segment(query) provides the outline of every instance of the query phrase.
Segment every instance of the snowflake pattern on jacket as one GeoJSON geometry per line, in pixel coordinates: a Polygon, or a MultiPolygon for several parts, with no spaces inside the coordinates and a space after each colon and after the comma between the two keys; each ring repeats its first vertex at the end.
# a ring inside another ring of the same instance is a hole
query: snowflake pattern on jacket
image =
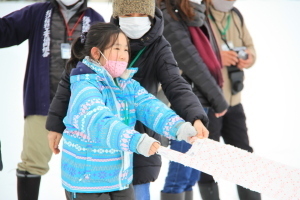
{"type": "Polygon", "coordinates": [[[71,83],[71,96],[67,115],[64,119],[66,128],[63,134],[64,138],[63,144],[61,168],[62,168],[62,179],[63,187],[70,192],[87,193],[99,193],[115,191],[126,189],[132,181],[132,160],[133,152],[137,153],[137,145],[141,137],[140,133],[133,129],[137,119],[153,130],[171,139],[176,139],[176,132],[180,126],[184,121],[163,103],[150,94],[136,81],[132,79],[133,74],[138,70],[135,68],[127,69],[122,76],[114,80],[106,70],[88,57],[81,62],[79,62],[76,68],[72,70],[70,79],[71,83]]]}

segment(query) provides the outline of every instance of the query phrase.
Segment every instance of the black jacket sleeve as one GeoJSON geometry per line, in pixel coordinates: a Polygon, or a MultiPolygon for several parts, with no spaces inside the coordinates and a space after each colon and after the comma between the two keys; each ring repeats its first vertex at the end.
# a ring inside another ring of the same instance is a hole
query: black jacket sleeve
{"type": "Polygon", "coordinates": [[[221,89],[218,85],[216,81],[209,72],[208,68],[200,56],[196,48],[193,44],[191,40],[189,32],[183,20],[179,21],[174,20],[167,12],[167,10],[163,10],[164,20],[164,35],[170,43],[172,47],[172,51],[174,55],[179,67],[182,71],[184,75],[188,77],[194,84],[195,86],[208,102],[215,112],[221,112],[227,109],[228,105],[224,97],[221,89]]]}
{"type": "Polygon", "coordinates": [[[157,55],[159,55],[156,59],[156,63],[155,65],[157,69],[156,71],[158,79],[162,86],[163,91],[171,104],[172,109],[180,116],[185,120],[190,122],[193,124],[194,120],[200,119],[206,127],[208,124],[208,119],[206,114],[199,100],[196,95],[192,91],[191,86],[187,82],[180,74],[179,68],[178,68],[169,44],[163,36],[161,39],[162,48],[161,46],[160,51],[157,55]]]}
{"type": "Polygon", "coordinates": [[[58,87],[55,95],[50,105],[50,106],[46,123],[46,129],[50,131],[58,132],[59,133],[63,133],[65,126],[63,122],[63,118],[66,116],[69,102],[71,94],[70,85],[70,75],[64,70],[62,77],[58,85],[58,87]]]}

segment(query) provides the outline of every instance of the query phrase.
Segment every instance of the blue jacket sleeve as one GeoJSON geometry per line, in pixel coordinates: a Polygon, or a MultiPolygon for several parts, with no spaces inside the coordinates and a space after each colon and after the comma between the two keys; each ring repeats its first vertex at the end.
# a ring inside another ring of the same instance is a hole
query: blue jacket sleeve
{"type": "Polygon", "coordinates": [[[66,127],[64,134],[69,132],[77,134],[81,138],[85,139],[89,142],[96,143],[104,147],[116,149],[124,151],[129,151],[137,153],[136,148],[141,136],[141,134],[121,122],[104,103],[104,98],[100,90],[91,83],[86,81],[80,81],[71,85],[71,89],[72,93],[68,110],[67,115],[64,120],[66,127]]]}
{"type": "Polygon", "coordinates": [[[186,122],[180,117],[172,110],[154,96],[146,91],[138,82],[134,81],[135,87],[135,103],[137,119],[147,126],[147,127],[160,134],[170,139],[176,139],[176,134],[181,124],[186,122]]]}

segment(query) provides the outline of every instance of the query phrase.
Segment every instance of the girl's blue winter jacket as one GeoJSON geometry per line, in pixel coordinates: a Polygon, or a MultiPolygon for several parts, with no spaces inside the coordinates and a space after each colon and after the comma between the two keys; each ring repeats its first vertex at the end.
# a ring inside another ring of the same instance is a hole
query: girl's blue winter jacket
{"type": "Polygon", "coordinates": [[[176,139],[176,133],[179,127],[184,121],[163,103],[150,94],[136,81],[131,78],[137,69],[129,69],[122,76],[114,81],[105,69],[98,66],[88,58],[84,58],[83,63],[79,62],[76,68],[71,71],[71,97],[67,115],[64,120],[66,127],[63,135],[64,137],[62,157],[62,179],[64,188],[70,192],[85,193],[97,193],[108,192],[126,189],[132,181],[132,152],[138,153],[136,149],[141,136],[141,134],[133,129],[137,119],[153,130],[171,139],[176,139]]]}

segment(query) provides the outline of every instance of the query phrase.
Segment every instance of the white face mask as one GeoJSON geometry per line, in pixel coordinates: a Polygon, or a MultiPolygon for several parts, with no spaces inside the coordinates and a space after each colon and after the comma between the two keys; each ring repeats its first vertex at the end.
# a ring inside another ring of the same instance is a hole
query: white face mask
{"type": "Polygon", "coordinates": [[[212,3],[215,9],[222,12],[226,12],[230,11],[233,7],[233,5],[236,1],[219,0],[212,0],[212,3]]]}
{"type": "Polygon", "coordinates": [[[151,27],[151,23],[148,17],[119,17],[119,22],[120,28],[126,35],[128,37],[132,39],[138,39],[142,37],[143,35],[149,31],[151,27]]]}
{"type": "Polygon", "coordinates": [[[191,0],[189,1],[197,4],[201,4],[202,0],[191,0]]]}
{"type": "Polygon", "coordinates": [[[75,4],[81,0],[58,0],[61,1],[65,6],[69,6],[75,4]]]}

